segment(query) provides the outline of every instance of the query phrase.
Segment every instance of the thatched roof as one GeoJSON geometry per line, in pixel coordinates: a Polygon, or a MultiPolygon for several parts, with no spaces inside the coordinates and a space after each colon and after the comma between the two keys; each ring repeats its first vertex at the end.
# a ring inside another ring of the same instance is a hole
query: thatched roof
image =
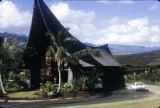
{"type": "MultiPolygon", "coordinates": [[[[34,0],[34,8],[32,22],[29,38],[27,45],[27,47],[34,47],[37,49],[41,56],[44,56],[45,52],[45,49],[47,45],[45,35],[47,31],[50,31],[56,35],[60,31],[65,29],[63,25],[62,25],[51,11],[43,1],[44,0],[34,0]]],[[[100,57],[96,57],[92,55],[85,57],[80,61],[80,64],[83,66],[117,66],[119,67],[120,65],[112,56],[108,48],[108,50],[101,49],[100,51],[101,55],[100,57]]],[[[87,48],[89,46],[87,46],[79,41],[77,38],[76,41],[73,43],[67,44],[65,48],[66,48],[69,53],[73,53],[80,50],[87,48]]],[[[73,37],[68,31],[67,34],[65,36],[73,37]]]]}
{"type": "Polygon", "coordinates": [[[101,63],[103,67],[104,66],[120,66],[120,65],[113,57],[110,53],[102,49],[98,51],[100,51],[100,56],[93,56],[95,60],[101,63]]]}

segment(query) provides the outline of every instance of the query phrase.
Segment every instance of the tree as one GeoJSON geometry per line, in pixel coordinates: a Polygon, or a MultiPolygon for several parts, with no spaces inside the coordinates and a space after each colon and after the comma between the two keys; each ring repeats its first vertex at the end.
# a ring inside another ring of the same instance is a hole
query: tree
{"type": "Polygon", "coordinates": [[[8,63],[9,61],[10,63],[15,60],[15,57],[13,53],[14,46],[18,44],[17,43],[16,39],[12,39],[7,42],[7,40],[6,40],[2,37],[0,37],[0,86],[3,93],[3,94],[7,94],[6,93],[3,83],[2,76],[4,74],[3,71],[4,73],[4,68],[8,63]]]}
{"type": "Polygon", "coordinates": [[[59,31],[57,35],[55,36],[53,33],[49,32],[45,35],[48,37],[48,40],[50,44],[50,51],[52,51],[53,57],[57,64],[59,80],[58,83],[59,81],[57,92],[58,93],[60,92],[61,82],[61,71],[63,67],[64,64],[73,64],[75,65],[79,63],[79,59],[81,59],[81,58],[90,54],[97,55],[95,56],[100,56],[98,51],[96,50],[95,50],[88,48],[81,50],[78,51],[73,53],[72,54],[68,52],[65,48],[66,43],[71,42],[75,42],[76,40],[76,39],[72,37],[68,37],[66,36],[67,30],[65,29],[60,31],[59,31]]]}

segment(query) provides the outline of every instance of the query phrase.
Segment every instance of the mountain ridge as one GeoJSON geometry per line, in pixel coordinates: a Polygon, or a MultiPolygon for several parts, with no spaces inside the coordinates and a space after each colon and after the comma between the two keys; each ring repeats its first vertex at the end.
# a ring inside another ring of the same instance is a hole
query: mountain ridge
{"type": "Polygon", "coordinates": [[[159,50],[155,50],[153,51],[147,52],[136,54],[122,55],[118,55],[114,56],[116,60],[120,63],[124,65],[159,65],[160,63],[160,48],[159,50]]]}
{"type": "Polygon", "coordinates": [[[26,35],[18,34],[11,33],[5,32],[4,33],[0,33],[0,36],[2,36],[10,40],[11,39],[15,38],[19,41],[23,42],[27,42],[28,38],[26,35]]]}
{"type": "MultiPolygon", "coordinates": [[[[146,52],[148,52],[160,49],[160,45],[159,47],[147,47],[143,46],[129,45],[112,44],[97,45],[90,43],[85,43],[87,46],[101,48],[107,51],[108,51],[108,47],[109,48],[111,53],[113,54],[111,55],[121,55],[136,54],[146,52]]],[[[10,39],[15,38],[19,41],[20,41],[21,44],[26,44],[28,40],[28,37],[25,35],[16,34],[4,32],[5,33],[0,33],[0,36],[3,36],[10,40],[10,39]]]]}
{"type": "Polygon", "coordinates": [[[115,44],[111,44],[97,45],[90,43],[84,43],[87,45],[92,47],[96,47],[103,48],[104,50],[105,46],[107,48],[108,47],[114,56],[115,55],[121,55],[136,54],[146,52],[148,52],[160,49],[160,45],[159,47],[148,47],[144,46],[130,45],[125,45],[115,44]]]}

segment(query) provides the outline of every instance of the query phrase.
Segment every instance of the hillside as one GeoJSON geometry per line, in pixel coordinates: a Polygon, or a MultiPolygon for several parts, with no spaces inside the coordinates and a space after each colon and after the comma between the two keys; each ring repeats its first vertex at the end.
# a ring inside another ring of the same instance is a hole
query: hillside
{"type": "Polygon", "coordinates": [[[141,46],[131,45],[133,46],[129,45],[125,45],[113,44],[108,44],[108,46],[110,49],[113,55],[122,55],[131,54],[135,54],[147,52],[156,50],[160,49],[160,47],[149,47],[141,46]]]}
{"type": "Polygon", "coordinates": [[[152,47],[138,46],[134,45],[130,46],[132,45],[127,45],[113,44],[107,44],[100,46],[95,45],[90,43],[84,43],[87,45],[93,47],[99,47],[105,49],[105,48],[108,49],[108,46],[113,55],[122,55],[135,54],[147,52],[160,49],[160,47],[152,47]]]}
{"type": "MultiPolygon", "coordinates": [[[[109,48],[112,54],[115,55],[126,55],[126,57],[130,56],[130,55],[127,54],[133,54],[133,55],[138,53],[139,55],[139,53],[143,54],[143,53],[156,50],[160,49],[160,47],[152,47],[136,46],[132,45],[134,46],[125,45],[113,44],[107,44],[100,46],[98,46],[94,44],[88,43],[84,43],[87,45],[93,47],[98,47],[108,51],[108,47],[109,48]]],[[[15,38],[19,41],[20,45],[20,46],[24,46],[27,42],[28,38],[26,35],[21,35],[9,33],[0,33],[0,36],[6,37],[8,40],[15,38]]],[[[125,57],[125,56],[116,56],[119,58],[120,57],[121,60],[121,57],[125,57]]]]}
{"type": "Polygon", "coordinates": [[[141,65],[156,64],[160,64],[160,50],[155,50],[157,51],[153,51],[142,53],[137,54],[123,55],[116,55],[115,57],[118,62],[122,64],[137,65],[141,65]]]}
{"type": "Polygon", "coordinates": [[[21,42],[27,42],[28,37],[25,35],[21,35],[9,33],[5,32],[6,33],[0,33],[0,37],[1,36],[5,37],[10,40],[11,39],[15,38],[21,42]]]}
{"type": "Polygon", "coordinates": [[[29,38],[25,35],[21,35],[10,33],[5,33],[7,32],[3,33],[0,33],[0,36],[2,36],[6,38],[8,40],[14,39],[14,38],[18,40],[19,44],[18,46],[20,47],[24,47],[24,46],[26,43],[28,39],[29,38]]]}

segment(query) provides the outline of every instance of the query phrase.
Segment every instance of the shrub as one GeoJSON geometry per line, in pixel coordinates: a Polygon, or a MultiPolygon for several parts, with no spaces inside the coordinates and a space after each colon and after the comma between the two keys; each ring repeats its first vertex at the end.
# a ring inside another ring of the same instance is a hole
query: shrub
{"type": "Polygon", "coordinates": [[[136,73],[136,72],[126,75],[125,74],[125,78],[126,82],[129,82],[142,81],[148,84],[154,84],[159,85],[160,83],[160,76],[159,78],[160,74],[160,66],[152,66],[147,70],[145,70],[145,72],[136,73]]]}
{"type": "Polygon", "coordinates": [[[74,79],[71,85],[71,83],[65,83],[62,87],[62,92],[66,94],[75,94],[79,92],[79,91],[83,91],[88,89],[87,85],[88,77],[84,76],[82,76],[78,79],[74,79]]]}
{"type": "Polygon", "coordinates": [[[78,79],[73,80],[73,86],[75,90],[76,91],[80,91],[87,90],[88,89],[87,85],[88,81],[88,77],[84,76],[82,76],[78,79]]]}
{"type": "Polygon", "coordinates": [[[74,88],[72,84],[70,83],[65,83],[62,87],[62,91],[65,93],[73,93],[74,92],[74,88]]]}
{"type": "Polygon", "coordinates": [[[7,82],[5,87],[6,89],[6,90],[10,92],[11,91],[20,91],[23,87],[16,82],[14,81],[9,81],[11,82],[7,82]]]}
{"type": "Polygon", "coordinates": [[[25,71],[23,71],[19,73],[15,71],[11,72],[9,72],[7,80],[6,79],[5,84],[7,88],[7,89],[11,89],[19,90],[20,89],[17,89],[19,85],[20,87],[21,85],[21,89],[20,90],[28,90],[30,85],[28,75],[29,74],[25,71]],[[16,86],[16,87],[17,88],[15,89],[15,87],[13,87],[11,86],[16,86]],[[9,84],[12,83],[14,84],[9,84]]]}
{"type": "Polygon", "coordinates": [[[57,85],[50,82],[48,82],[46,83],[41,85],[40,90],[42,94],[49,95],[49,94],[54,95],[55,94],[57,89],[57,85]]]}

